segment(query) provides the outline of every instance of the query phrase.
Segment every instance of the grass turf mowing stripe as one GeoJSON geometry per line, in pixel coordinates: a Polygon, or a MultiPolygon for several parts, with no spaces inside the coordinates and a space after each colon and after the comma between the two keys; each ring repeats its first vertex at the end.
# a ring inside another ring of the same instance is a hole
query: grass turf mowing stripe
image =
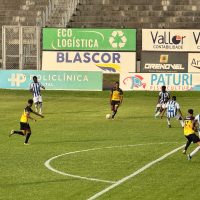
{"type": "Polygon", "coordinates": [[[55,156],[46,161],[44,164],[48,169],[54,172],[62,175],[71,177],[75,178],[88,180],[91,181],[103,182],[112,184],[118,182],[116,181],[105,180],[89,177],[85,177],[77,175],[66,173],[58,170],[54,168],[50,165],[50,162],[60,157],[72,154],[82,153],[91,151],[95,151],[103,149],[107,149],[118,148],[132,147],[148,145],[160,145],[165,144],[176,143],[178,142],[159,142],[161,143],[156,143],[138,144],[128,145],[114,146],[102,147],[89,149],[81,150],[77,151],[69,152],[55,156]]]}
{"type": "Polygon", "coordinates": [[[163,160],[169,156],[175,153],[179,150],[183,148],[186,145],[183,145],[171,151],[170,152],[165,154],[159,158],[147,164],[143,167],[139,169],[133,173],[125,177],[108,187],[92,196],[93,197],[91,197],[86,200],[94,200],[106,193],[113,189],[113,188],[117,187],[126,181],[132,178],[149,168],[155,164],[163,160]]]}

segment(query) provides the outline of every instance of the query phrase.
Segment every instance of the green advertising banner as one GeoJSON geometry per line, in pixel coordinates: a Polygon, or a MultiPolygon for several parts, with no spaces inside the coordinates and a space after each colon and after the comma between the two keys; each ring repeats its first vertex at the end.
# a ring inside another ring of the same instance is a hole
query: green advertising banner
{"type": "Polygon", "coordinates": [[[47,90],[81,90],[88,91],[86,90],[95,91],[101,91],[102,89],[102,72],[94,72],[86,71],[88,72],[80,71],[48,71],[26,70],[0,70],[0,88],[9,89],[29,89],[30,84],[33,80],[33,76],[37,76],[39,81],[45,86],[47,90]]]}
{"type": "Polygon", "coordinates": [[[43,28],[43,50],[73,50],[77,51],[81,50],[88,51],[100,50],[105,51],[136,51],[136,29],[94,29],[82,28],[84,29],[73,28],[69,29],[65,28],[43,28]]]}

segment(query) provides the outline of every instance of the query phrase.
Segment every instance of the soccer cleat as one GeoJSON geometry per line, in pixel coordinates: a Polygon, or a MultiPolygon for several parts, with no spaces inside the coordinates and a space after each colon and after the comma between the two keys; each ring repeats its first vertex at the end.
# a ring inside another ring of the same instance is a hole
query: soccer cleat
{"type": "Polygon", "coordinates": [[[14,130],[11,130],[10,134],[9,132],[9,137],[10,137],[14,134],[14,130]]]}
{"type": "Polygon", "coordinates": [[[171,125],[168,125],[169,128],[171,128],[171,125]]]}
{"type": "Polygon", "coordinates": [[[192,158],[189,153],[187,156],[188,161],[190,161],[192,158]]]}
{"type": "Polygon", "coordinates": [[[24,145],[30,145],[30,143],[24,143],[24,145]]]}
{"type": "Polygon", "coordinates": [[[182,153],[185,154],[186,154],[186,150],[183,150],[182,153]]]}

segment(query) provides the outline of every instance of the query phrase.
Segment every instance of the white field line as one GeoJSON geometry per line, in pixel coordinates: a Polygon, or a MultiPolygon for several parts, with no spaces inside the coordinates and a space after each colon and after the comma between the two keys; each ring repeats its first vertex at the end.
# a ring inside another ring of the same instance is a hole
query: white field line
{"type": "Polygon", "coordinates": [[[109,183],[111,184],[116,183],[116,181],[112,181],[99,179],[94,178],[86,177],[70,174],[54,169],[50,164],[50,162],[60,157],[67,155],[81,153],[86,152],[99,150],[103,149],[120,148],[131,147],[151,145],[156,145],[169,144],[178,143],[176,142],[162,142],[160,143],[155,143],[139,144],[129,145],[113,146],[97,148],[83,150],[71,152],[69,152],[55,156],[46,161],[44,164],[48,169],[54,172],[62,175],[71,177],[81,179],[85,179],[85,180],[101,182],[109,183]]]}
{"type": "Polygon", "coordinates": [[[168,153],[165,154],[159,158],[147,164],[133,173],[125,177],[118,181],[101,191],[97,193],[91,197],[86,200],[94,200],[106,193],[113,189],[113,188],[117,187],[122,184],[126,181],[132,178],[141,173],[155,164],[163,160],[169,156],[175,153],[179,150],[185,146],[186,145],[183,145],[173,150],[168,153]]]}
{"type": "Polygon", "coordinates": [[[102,148],[93,148],[95,149],[90,149],[77,151],[65,153],[51,158],[44,163],[45,166],[50,170],[54,172],[62,175],[71,177],[75,178],[88,180],[91,181],[103,182],[108,183],[116,183],[113,181],[103,180],[99,179],[86,177],[70,174],[54,169],[50,164],[51,161],[63,156],[71,154],[81,153],[84,152],[93,151],[101,149],[102,148]]]}

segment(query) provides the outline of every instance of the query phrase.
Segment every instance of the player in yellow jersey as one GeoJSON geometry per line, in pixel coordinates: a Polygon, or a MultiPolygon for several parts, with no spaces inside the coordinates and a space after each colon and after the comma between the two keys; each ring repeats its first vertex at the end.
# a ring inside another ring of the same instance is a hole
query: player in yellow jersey
{"type": "Polygon", "coordinates": [[[117,112],[119,107],[122,103],[123,99],[123,93],[122,89],[119,88],[119,82],[115,82],[115,84],[113,88],[111,90],[110,97],[110,101],[112,114],[111,115],[113,120],[117,112]]]}
{"type": "Polygon", "coordinates": [[[195,134],[195,123],[196,123],[195,119],[193,115],[193,109],[189,109],[188,112],[189,115],[185,118],[184,123],[184,134],[187,139],[187,142],[184,149],[183,153],[185,154],[187,150],[191,143],[191,142],[199,144],[198,145],[198,147],[189,154],[188,155],[188,160],[192,160],[191,159],[200,149],[200,141],[199,137],[195,134]]]}
{"type": "Polygon", "coordinates": [[[29,122],[29,119],[36,121],[36,119],[32,118],[30,115],[30,113],[34,113],[36,115],[40,116],[42,119],[44,116],[38,113],[33,111],[31,108],[33,104],[33,100],[31,99],[28,100],[28,104],[25,108],[21,116],[20,121],[20,131],[18,131],[12,130],[9,135],[9,137],[13,135],[14,134],[23,135],[21,136],[26,136],[24,145],[28,145],[28,142],[31,135],[31,130],[28,120],[29,122]]]}

